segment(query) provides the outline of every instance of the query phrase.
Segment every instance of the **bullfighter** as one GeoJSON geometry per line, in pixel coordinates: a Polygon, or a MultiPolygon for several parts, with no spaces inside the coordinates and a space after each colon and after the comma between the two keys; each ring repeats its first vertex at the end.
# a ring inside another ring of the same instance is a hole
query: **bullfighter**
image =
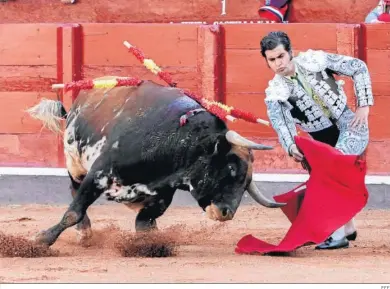
{"type": "MultiPolygon", "coordinates": [[[[297,134],[297,127],[310,135],[313,139],[330,145],[346,155],[364,155],[369,142],[369,134],[368,119],[370,107],[374,104],[370,75],[366,64],[361,60],[353,57],[311,49],[294,56],[291,43],[288,35],[281,31],[274,31],[266,35],[260,42],[261,53],[269,67],[275,74],[265,91],[265,102],[269,119],[273,128],[276,132],[280,143],[285,152],[297,162],[302,163],[303,167],[310,170],[305,163],[305,158],[295,143],[294,138],[297,134]],[[344,80],[336,80],[335,75],[349,76],[353,79],[356,98],[356,112],[347,105],[347,96],[343,89],[344,80]]],[[[322,243],[317,245],[315,249],[331,249],[348,248],[350,240],[356,240],[357,233],[353,219],[337,230],[322,243]]]]}

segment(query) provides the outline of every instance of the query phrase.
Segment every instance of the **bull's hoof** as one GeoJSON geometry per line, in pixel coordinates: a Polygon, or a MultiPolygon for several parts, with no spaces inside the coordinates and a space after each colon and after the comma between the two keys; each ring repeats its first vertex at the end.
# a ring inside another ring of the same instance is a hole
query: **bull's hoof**
{"type": "Polygon", "coordinates": [[[150,220],[148,221],[138,221],[136,224],[136,233],[146,233],[151,232],[158,231],[157,223],[156,220],[150,220]]]}
{"type": "Polygon", "coordinates": [[[158,227],[156,226],[152,227],[148,227],[136,228],[136,233],[142,233],[140,234],[154,232],[159,231],[158,227]]]}
{"type": "Polygon", "coordinates": [[[41,231],[31,238],[36,244],[49,247],[50,245],[48,240],[48,236],[47,231],[41,231]]]}
{"type": "Polygon", "coordinates": [[[91,245],[92,238],[93,234],[91,229],[89,227],[88,229],[78,230],[77,231],[77,240],[78,244],[82,246],[83,247],[90,247],[91,245]]]}

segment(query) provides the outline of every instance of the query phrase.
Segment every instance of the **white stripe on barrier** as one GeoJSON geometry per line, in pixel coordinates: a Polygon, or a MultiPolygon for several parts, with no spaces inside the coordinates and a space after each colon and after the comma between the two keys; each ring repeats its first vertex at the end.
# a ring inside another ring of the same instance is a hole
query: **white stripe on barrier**
{"type": "MultiPolygon", "coordinates": [[[[33,167],[32,167],[0,167],[0,175],[30,176],[68,176],[67,170],[64,168],[33,167]]],[[[305,181],[309,178],[308,174],[296,174],[274,173],[255,173],[253,177],[253,181],[270,182],[293,182],[300,183],[305,181]]],[[[383,184],[390,185],[390,175],[366,175],[366,184],[383,184]]]]}
{"type": "MultiPolygon", "coordinates": [[[[255,181],[262,182],[281,182],[279,183],[288,182],[294,182],[299,183],[304,182],[309,178],[308,174],[280,174],[274,173],[270,174],[262,173],[255,173],[253,177],[254,182],[255,181]]],[[[374,184],[378,185],[383,184],[390,185],[390,174],[389,176],[375,175],[366,175],[365,182],[367,184],[374,184]]]]}
{"type": "Polygon", "coordinates": [[[0,175],[7,175],[28,176],[68,176],[67,170],[64,168],[34,167],[0,167],[0,175]]]}

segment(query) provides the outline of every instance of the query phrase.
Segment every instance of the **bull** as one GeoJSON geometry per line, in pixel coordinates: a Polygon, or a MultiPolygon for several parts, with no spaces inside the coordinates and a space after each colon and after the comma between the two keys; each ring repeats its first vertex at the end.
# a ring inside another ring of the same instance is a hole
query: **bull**
{"type": "MultiPolygon", "coordinates": [[[[261,193],[252,180],[253,150],[268,150],[272,147],[253,142],[228,129],[222,120],[205,110],[196,102],[177,88],[162,86],[152,81],[144,81],[136,86],[126,86],[103,89],[81,90],[68,113],[61,102],[52,100],[44,100],[28,110],[32,116],[41,120],[45,126],[56,132],[61,132],[61,120],[66,120],[66,127],[64,133],[64,150],[67,168],[71,183],[72,201],[59,223],[36,235],[36,241],[47,246],[53,245],[62,232],[75,224],[81,241],[90,238],[92,232],[87,210],[102,194],[109,200],[121,203],[137,211],[135,222],[136,232],[151,230],[157,228],[156,221],[169,208],[176,189],[187,190],[211,219],[222,222],[233,219],[245,190],[258,203],[269,208],[278,208],[284,205],[268,199],[261,193]],[[199,111],[187,119],[186,125],[180,125],[179,119],[189,111],[199,111]]],[[[103,77],[98,79],[110,79],[115,77],[103,77]]]]}

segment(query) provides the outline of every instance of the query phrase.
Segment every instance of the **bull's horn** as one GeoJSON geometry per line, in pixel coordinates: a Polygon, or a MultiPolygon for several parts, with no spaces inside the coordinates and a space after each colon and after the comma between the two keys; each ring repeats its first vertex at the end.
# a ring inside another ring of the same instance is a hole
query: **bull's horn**
{"type": "Polygon", "coordinates": [[[278,208],[283,206],[287,204],[285,203],[281,203],[275,202],[266,198],[257,187],[253,181],[252,180],[247,190],[250,196],[258,203],[266,207],[271,208],[278,208]]]}
{"type": "Polygon", "coordinates": [[[243,137],[235,131],[229,130],[228,132],[227,130],[226,137],[227,141],[231,143],[236,145],[245,147],[256,150],[270,150],[274,148],[272,146],[268,146],[256,143],[247,139],[243,137]]]}

